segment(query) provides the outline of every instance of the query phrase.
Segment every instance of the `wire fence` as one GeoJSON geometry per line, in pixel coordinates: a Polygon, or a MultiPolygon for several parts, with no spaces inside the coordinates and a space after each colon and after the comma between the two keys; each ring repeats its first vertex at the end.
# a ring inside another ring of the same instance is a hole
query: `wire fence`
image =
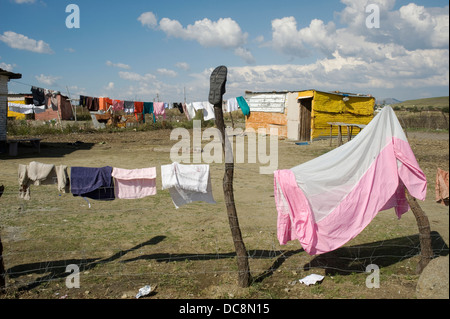
{"type": "MultiPolygon", "coordinates": [[[[121,282],[125,285],[137,284],[148,278],[152,280],[164,278],[168,282],[176,277],[178,285],[181,278],[201,277],[212,278],[226,274],[232,276],[237,273],[236,258],[224,212],[224,204],[219,197],[216,205],[193,203],[190,208],[175,210],[168,192],[158,190],[158,194],[140,200],[103,202],[91,200],[91,207],[81,198],[59,193],[54,185],[32,186],[31,200],[18,199],[18,187],[8,186],[1,195],[0,232],[3,247],[2,257],[6,270],[6,291],[25,291],[55,282],[61,286],[71,273],[67,268],[75,264],[85,280],[94,285],[121,282]]],[[[237,204],[237,209],[255,282],[261,282],[278,271],[297,272],[318,269],[329,275],[346,275],[356,273],[365,273],[368,265],[374,264],[386,267],[413,259],[420,254],[420,240],[417,230],[402,228],[401,223],[391,229],[389,225],[385,225],[384,235],[361,240],[324,255],[308,256],[297,242],[287,246],[279,246],[276,234],[276,212],[272,196],[263,200],[237,204]]],[[[432,232],[434,256],[448,255],[448,247],[437,232],[432,232]]]]}

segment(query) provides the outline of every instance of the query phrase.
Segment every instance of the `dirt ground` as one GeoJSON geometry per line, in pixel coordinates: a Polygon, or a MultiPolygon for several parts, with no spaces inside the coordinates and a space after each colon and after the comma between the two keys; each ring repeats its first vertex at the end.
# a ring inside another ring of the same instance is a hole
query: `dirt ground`
{"type": "MultiPolygon", "coordinates": [[[[277,241],[276,232],[277,215],[273,194],[273,174],[259,174],[260,163],[239,163],[235,164],[234,185],[235,202],[244,242],[249,253],[250,271],[254,281],[249,288],[239,288],[237,281],[237,263],[226,212],[222,186],[224,164],[211,162],[211,177],[215,204],[196,202],[175,209],[168,191],[161,189],[160,166],[171,163],[169,150],[177,141],[170,141],[170,130],[144,131],[81,133],[42,136],[41,154],[37,154],[28,146],[21,144],[17,158],[0,153],[0,183],[6,187],[0,202],[0,233],[4,248],[7,289],[0,298],[72,299],[77,298],[133,299],[140,288],[146,285],[158,286],[146,299],[202,298],[211,299],[245,298],[250,299],[334,299],[394,298],[416,299],[415,289],[419,276],[415,273],[420,248],[417,225],[413,214],[409,211],[399,221],[392,210],[380,212],[364,231],[340,249],[320,256],[309,256],[295,240],[282,247],[277,241]],[[59,193],[54,185],[32,186],[30,201],[18,199],[17,164],[27,164],[32,161],[67,166],[139,168],[157,167],[157,195],[134,200],[90,201],[91,207],[81,198],[59,193]],[[76,264],[80,270],[80,288],[68,288],[66,266],[76,264]],[[368,288],[366,266],[376,264],[380,270],[380,288],[368,288]],[[320,284],[307,286],[297,281],[310,274],[320,274],[326,276],[320,284]]],[[[449,133],[408,132],[408,140],[428,180],[428,198],[420,204],[430,220],[435,256],[447,255],[449,242],[449,208],[435,202],[435,180],[437,167],[449,171],[449,133]]],[[[336,141],[330,147],[328,139],[305,145],[296,145],[293,141],[278,140],[278,169],[289,168],[312,159],[336,147],[336,141]]]]}

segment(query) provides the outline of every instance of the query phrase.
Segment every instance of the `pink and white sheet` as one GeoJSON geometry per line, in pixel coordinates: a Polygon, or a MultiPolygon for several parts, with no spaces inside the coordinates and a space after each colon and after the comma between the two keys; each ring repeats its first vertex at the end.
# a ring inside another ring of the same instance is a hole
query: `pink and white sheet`
{"type": "Polygon", "coordinates": [[[391,107],[386,106],[355,138],[343,145],[313,160],[289,169],[278,170],[274,172],[274,194],[278,214],[277,225],[277,236],[281,245],[285,245],[288,241],[299,240],[304,250],[312,255],[325,253],[337,249],[355,237],[371,222],[378,212],[394,208],[399,219],[409,208],[405,194],[405,186],[411,195],[420,200],[425,200],[427,186],[426,177],[420,168],[401,126],[391,107]]]}

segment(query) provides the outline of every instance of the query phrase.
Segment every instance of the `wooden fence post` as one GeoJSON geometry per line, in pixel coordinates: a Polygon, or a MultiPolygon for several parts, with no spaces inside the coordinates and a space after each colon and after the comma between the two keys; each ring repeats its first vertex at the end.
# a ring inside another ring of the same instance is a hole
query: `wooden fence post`
{"type": "Polygon", "coordinates": [[[3,248],[1,240],[1,236],[0,239],[0,293],[2,293],[2,291],[6,286],[6,282],[5,277],[6,279],[6,273],[3,261],[3,248]]]}
{"type": "Polygon", "coordinates": [[[416,273],[420,274],[423,270],[426,267],[433,257],[433,252],[432,247],[430,226],[429,221],[427,216],[420,206],[415,198],[405,189],[407,200],[410,207],[416,219],[419,231],[419,237],[421,249],[421,257],[418,264],[416,269],[416,273]]]}
{"type": "MultiPolygon", "coordinates": [[[[0,236],[0,294],[6,286],[6,282],[5,277],[6,279],[6,273],[3,261],[3,248],[1,238],[1,233],[0,236]]],[[[0,198],[2,195],[4,190],[4,186],[2,184],[0,187],[0,198]]]]}
{"type": "MultiPolygon", "coordinates": [[[[242,237],[234,200],[233,185],[234,164],[234,160],[231,153],[231,157],[227,149],[226,139],[228,139],[225,130],[222,105],[222,96],[219,102],[214,103],[215,124],[221,134],[222,140],[222,147],[225,160],[225,172],[223,182],[224,197],[226,206],[229,223],[236,252],[238,269],[238,281],[241,288],[249,287],[251,282],[251,278],[247,251],[242,237]]],[[[226,77],[226,67],[220,66],[214,70],[211,76],[219,71],[220,72],[225,72],[225,79],[226,77]]]]}

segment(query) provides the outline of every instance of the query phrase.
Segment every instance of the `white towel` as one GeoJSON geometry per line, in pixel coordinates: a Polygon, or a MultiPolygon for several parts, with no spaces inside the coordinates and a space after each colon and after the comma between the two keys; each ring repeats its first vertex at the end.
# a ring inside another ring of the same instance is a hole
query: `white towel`
{"type": "Polygon", "coordinates": [[[238,103],[236,98],[231,98],[227,100],[227,112],[237,111],[239,107],[238,103]]]}
{"type": "Polygon", "coordinates": [[[193,103],[187,103],[186,105],[186,109],[189,115],[190,120],[194,119],[196,114],[196,111],[194,107],[193,108],[193,103]]]}
{"type": "Polygon", "coordinates": [[[192,105],[195,110],[196,111],[197,111],[204,108],[203,102],[192,102],[192,105]]]}
{"type": "Polygon", "coordinates": [[[175,207],[178,208],[186,204],[196,201],[202,201],[213,204],[216,203],[213,197],[210,176],[209,165],[205,164],[195,165],[183,165],[176,162],[168,165],[161,165],[162,189],[168,189],[172,198],[175,207]]]}
{"type": "Polygon", "coordinates": [[[203,111],[204,119],[205,121],[213,119],[215,119],[214,107],[215,106],[207,101],[206,101],[204,102],[203,103],[203,111]]]}

